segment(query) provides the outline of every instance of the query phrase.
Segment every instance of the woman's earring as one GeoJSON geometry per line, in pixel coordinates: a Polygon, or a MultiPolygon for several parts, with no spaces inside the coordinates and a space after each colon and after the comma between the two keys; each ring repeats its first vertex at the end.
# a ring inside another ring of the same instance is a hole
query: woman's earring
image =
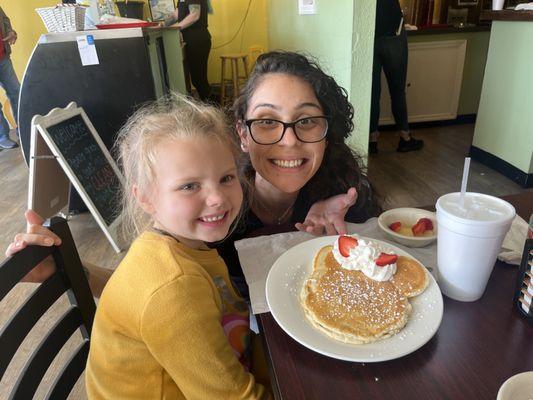
{"type": "Polygon", "coordinates": [[[240,145],[242,151],[245,152],[247,151],[246,145],[243,143],[245,142],[241,142],[240,145]]]}

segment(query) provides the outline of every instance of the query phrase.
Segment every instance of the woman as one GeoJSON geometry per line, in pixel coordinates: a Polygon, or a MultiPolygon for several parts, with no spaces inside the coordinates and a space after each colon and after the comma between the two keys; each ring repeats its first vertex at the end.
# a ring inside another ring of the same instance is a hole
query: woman
{"type": "MultiPolygon", "coordinates": [[[[362,173],[356,157],[344,142],[353,129],[353,109],[344,90],[314,62],[301,54],[286,52],[270,52],[260,56],[248,81],[234,107],[237,130],[244,155],[241,164],[244,175],[250,184],[249,197],[250,208],[240,227],[222,243],[215,244],[230,270],[230,274],[241,294],[246,296],[247,289],[233,243],[253,231],[266,226],[291,224],[314,235],[346,233],[345,221],[361,222],[379,213],[370,185],[362,173]]],[[[43,220],[31,211],[26,212],[29,233],[17,235],[5,254],[10,255],[30,244],[48,245],[57,244],[59,239],[41,226],[43,220]]],[[[99,294],[112,271],[88,265],[89,279],[94,295],[99,294]]],[[[27,280],[40,281],[50,274],[54,266],[48,261],[30,273],[27,280]]]]}
{"type": "Polygon", "coordinates": [[[208,59],[211,47],[211,36],[208,30],[208,0],[179,0],[177,9],[165,21],[164,25],[169,26],[174,24],[181,30],[185,44],[185,57],[192,83],[196,89],[200,99],[204,101],[208,99],[211,91],[210,85],[208,81],[208,59]]]}
{"type": "Polygon", "coordinates": [[[357,159],[345,142],[353,129],[353,109],[344,90],[314,62],[300,54],[288,52],[270,52],[259,57],[252,73],[233,108],[242,149],[246,156],[241,163],[243,174],[250,183],[251,191],[249,198],[250,208],[240,228],[229,238],[217,246],[220,254],[227,262],[233,281],[244,296],[248,292],[233,243],[252,232],[265,226],[289,224],[316,235],[346,233],[345,220],[352,222],[362,222],[380,213],[375,201],[369,183],[363,175],[357,159]]]}

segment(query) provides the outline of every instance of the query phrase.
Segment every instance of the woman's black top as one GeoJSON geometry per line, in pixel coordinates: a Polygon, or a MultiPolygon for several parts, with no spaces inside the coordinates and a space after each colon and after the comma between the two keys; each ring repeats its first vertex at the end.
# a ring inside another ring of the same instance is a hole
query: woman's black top
{"type": "Polygon", "coordinates": [[[395,36],[400,24],[402,16],[402,12],[398,0],[377,0],[376,10],[375,37],[390,36],[395,36]]]}
{"type": "Polygon", "coordinates": [[[200,5],[201,8],[200,17],[198,21],[186,28],[182,29],[182,32],[185,43],[198,36],[204,36],[208,31],[208,6],[206,0],[178,0],[178,22],[180,22],[190,14],[189,7],[191,5],[200,5]]]}

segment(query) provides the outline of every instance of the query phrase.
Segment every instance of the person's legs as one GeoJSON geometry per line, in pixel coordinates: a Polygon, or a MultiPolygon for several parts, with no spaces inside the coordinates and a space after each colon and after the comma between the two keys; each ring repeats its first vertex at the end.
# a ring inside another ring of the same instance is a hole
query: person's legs
{"type": "Polygon", "coordinates": [[[201,100],[208,100],[211,90],[208,80],[208,59],[211,47],[211,38],[208,36],[192,43],[187,43],[186,49],[192,84],[196,89],[201,100]]]}
{"type": "Polygon", "coordinates": [[[370,126],[369,153],[374,154],[378,152],[377,145],[379,134],[378,127],[380,111],[381,80],[381,73],[382,65],[380,51],[380,46],[381,38],[375,38],[373,61],[372,79],[371,102],[370,126]]]}
{"type": "MultiPolygon", "coordinates": [[[[20,86],[18,79],[13,68],[11,60],[8,58],[4,58],[0,63],[0,86],[3,87],[10,102],[16,122],[18,119],[18,101],[20,86]]],[[[10,140],[9,135],[10,129],[9,124],[3,113],[2,107],[0,104],[0,148],[8,149],[18,147],[17,143],[10,140]]]]}
{"type": "Polygon", "coordinates": [[[388,84],[391,97],[391,105],[392,111],[397,127],[400,131],[400,141],[398,147],[398,151],[403,152],[421,149],[423,145],[423,141],[412,138],[409,131],[408,118],[405,89],[406,83],[408,60],[408,50],[406,34],[403,30],[399,36],[386,37],[383,50],[383,68],[388,84]]]}
{"type": "Polygon", "coordinates": [[[383,60],[383,68],[387,81],[391,98],[391,106],[393,115],[398,129],[405,131],[409,130],[408,124],[406,98],[405,90],[407,71],[408,54],[407,51],[407,43],[405,34],[401,34],[400,36],[384,37],[383,60]]]}

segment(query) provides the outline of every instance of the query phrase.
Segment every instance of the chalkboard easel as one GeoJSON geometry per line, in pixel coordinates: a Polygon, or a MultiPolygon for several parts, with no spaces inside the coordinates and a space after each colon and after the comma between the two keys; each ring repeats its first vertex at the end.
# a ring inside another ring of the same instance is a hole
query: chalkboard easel
{"type": "Polygon", "coordinates": [[[69,182],[74,186],[117,253],[121,251],[117,231],[121,221],[119,206],[119,195],[123,177],[109,153],[83,109],[71,102],[66,108],[53,108],[46,116],[35,115],[32,120],[32,131],[30,155],[29,197],[28,202],[29,208],[47,218],[68,207],[69,182]]]}

